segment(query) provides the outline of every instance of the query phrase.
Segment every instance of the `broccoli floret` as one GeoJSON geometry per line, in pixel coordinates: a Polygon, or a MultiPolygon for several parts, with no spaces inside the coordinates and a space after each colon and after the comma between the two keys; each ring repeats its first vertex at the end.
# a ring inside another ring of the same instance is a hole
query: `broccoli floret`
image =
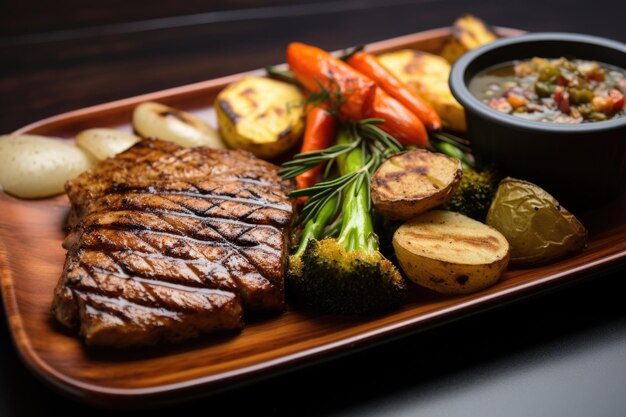
{"type": "Polygon", "coordinates": [[[431,149],[445,154],[460,160],[463,168],[463,176],[457,189],[449,201],[442,204],[441,208],[452,211],[459,212],[478,221],[484,222],[499,183],[502,177],[494,166],[478,167],[469,147],[469,141],[447,133],[435,133],[430,136],[429,145],[431,149]]]}
{"type": "MultiPolygon", "coordinates": [[[[403,278],[393,264],[380,253],[378,239],[374,232],[370,210],[368,185],[367,181],[355,181],[343,191],[341,202],[341,227],[338,237],[329,237],[320,240],[323,230],[331,221],[339,202],[334,199],[325,204],[316,217],[308,221],[303,232],[298,250],[290,258],[290,265],[286,280],[287,295],[292,301],[324,312],[361,315],[379,312],[397,306],[402,303],[406,285],[403,278]]],[[[358,147],[348,153],[346,157],[338,159],[338,167],[342,175],[359,171],[363,165],[362,149],[358,147]]],[[[337,143],[347,140],[341,133],[337,143]]]]}
{"type": "Polygon", "coordinates": [[[447,202],[442,205],[444,209],[461,213],[476,220],[484,222],[488,211],[498,186],[501,176],[497,170],[491,166],[485,168],[480,171],[464,165],[463,172],[463,176],[457,189],[451,198],[447,202]]]}
{"type": "Polygon", "coordinates": [[[290,265],[287,290],[292,299],[299,304],[325,312],[358,315],[370,314],[390,309],[401,304],[406,285],[395,266],[377,251],[363,250],[347,251],[334,237],[321,240],[310,240],[302,257],[294,260],[296,264],[290,265]]]}

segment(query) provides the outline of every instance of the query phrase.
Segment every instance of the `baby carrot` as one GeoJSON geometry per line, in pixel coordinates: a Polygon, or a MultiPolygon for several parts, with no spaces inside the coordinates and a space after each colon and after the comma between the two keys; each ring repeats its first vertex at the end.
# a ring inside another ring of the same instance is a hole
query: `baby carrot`
{"type": "Polygon", "coordinates": [[[371,54],[363,52],[357,52],[348,59],[348,63],[354,68],[371,79],[387,93],[401,103],[409,110],[419,117],[426,127],[430,130],[439,131],[442,127],[441,120],[435,110],[416,93],[412,92],[409,87],[390,72],[381,64],[377,57],[371,54]]]}
{"type": "Polygon", "coordinates": [[[381,129],[392,135],[404,145],[414,145],[423,146],[427,143],[428,137],[426,130],[420,119],[403,105],[380,88],[369,78],[342,61],[318,48],[300,43],[291,43],[287,50],[287,61],[297,80],[308,90],[320,96],[325,96],[331,111],[336,104],[339,115],[356,120],[368,118],[384,118],[384,123],[380,125],[381,129]]]}
{"type": "MultiPolygon", "coordinates": [[[[321,150],[330,147],[334,139],[335,131],[335,117],[320,107],[312,107],[307,115],[305,133],[301,149],[301,153],[321,150]]],[[[317,177],[323,168],[322,163],[309,170],[295,177],[296,185],[297,189],[308,188],[315,185],[317,177]]]]}

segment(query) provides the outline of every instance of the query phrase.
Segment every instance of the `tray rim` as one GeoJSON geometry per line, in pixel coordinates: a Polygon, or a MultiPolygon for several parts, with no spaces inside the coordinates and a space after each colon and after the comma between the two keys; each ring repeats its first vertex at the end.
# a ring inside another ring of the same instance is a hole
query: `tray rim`
{"type": "MultiPolygon", "coordinates": [[[[578,266],[542,277],[515,287],[503,289],[497,293],[484,295],[435,311],[376,328],[338,341],[233,370],[202,377],[144,388],[112,388],[80,381],[61,372],[50,366],[40,357],[32,346],[24,328],[17,306],[17,295],[14,289],[13,278],[9,267],[8,254],[1,236],[8,231],[0,226],[0,276],[3,301],[12,340],[20,357],[33,374],[63,394],[88,403],[113,407],[117,406],[104,402],[113,399],[125,401],[156,400],[159,396],[174,395],[202,388],[207,390],[201,394],[206,395],[306,366],[332,359],[404,337],[450,321],[456,320],[530,296],[600,273],[604,273],[609,269],[626,265],[626,249],[578,266]],[[223,385],[214,389],[212,385],[223,385]]],[[[34,122],[16,130],[13,134],[24,134],[45,126],[56,125],[68,120],[116,108],[133,106],[140,102],[175,96],[210,88],[234,81],[246,75],[259,74],[264,70],[253,70],[113,101],[66,112],[34,122]]],[[[424,37],[440,37],[450,33],[449,26],[419,32],[368,44],[367,49],[376,51],[393,49],[415,40],[416,35],[424,37]]],[[[525,33],[516,29],[497,27],[497,31],[508,36],[525,33]]]]}
{"type": "MultiPolygon", "coordinates": [[[[171,97],[213,87],[220,84],[233,82],[245,76],[263,74],[264,69],[251,70],[212,79],[165,89],[81,108],[61,113],[33,122],[15,130],[12,134],[26,134],[40,127],[57,124],[65,120],[120,107],[129,107],[145,101],[155,100],[164,97],[171,97]]],[[[438,37],[451,34],[451,27],[439,27],[366,44],[365,48],[369,51],[379,52],[385,50],[390,50],[416,41],[416,36],[425,37],[438,37]]],[[[492,28],[501,36],[514,36],[527,33],[526,31],[514,28],[496,26],[492,28]]]]}
{"type": "MultiPolygon", "coordinates": [[[[580,280],[604,273],[609,269],[626,265],[626,249],[613,254],[579,266],[543,277],[493,294],[487,294],[447,308],[381,327],[339,341],[260,363],[230,371],[180,382],[166,384],[145,388],[112,388],[83,382],[67,376],[46,364],[37,354],[27,341],[20,319],[9,323],[12,339],[20,356],[29,369],[39,378],[61,393],[90,404],[114,408],[131,404],[136,401],[147,401],[160,403],[179,402],[185,399],[213,394],[270,377],[333,359],[427,330],[433,327],[457,320],[530,297],[535,296],[544,291],[554,290],[562,285],[573,284],[580,280]],[[196,390],[206,388],[206,392],[195,394],[190,390],[196,390]],[[124,404],[109,404],[110,400],[122,401],[124,404]],[[181,393],[181,398],[174,399],[170,397],[181,393]],[[213,385],[221,382],[221,386],[211,389],[213,385]]],[[[8,268],[4,259],[6,252],[0,238],[0,270],[2,281],[2,293],[5,304],[5,309],[9,308],[7,302],[11,301],[11,308],[16,309],[14,292],[9,300],[5,295],[8,286],[5,279],[8,268]]]]}

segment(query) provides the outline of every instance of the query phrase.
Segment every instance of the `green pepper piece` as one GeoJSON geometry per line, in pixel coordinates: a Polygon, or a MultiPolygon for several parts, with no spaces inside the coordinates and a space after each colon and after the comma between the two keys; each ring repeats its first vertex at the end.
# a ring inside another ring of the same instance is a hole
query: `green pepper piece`
{"type": "Polygon", "coordinates": [[[535,92],[541,97],[547,97],[551,96],[554,92],[557,85],[539,81],[535,83],[535,92]]]}
{"type": "Polygon", "coordinates": [[[607,115],[603,113],[599,112],[594,112],[589,115],[589,117],[590,119],[596,121],[602,121],[607,120],[607,115]]]}
{"type": "Polygon", "coordinates": [[[570,101],[575,104],[587,103],[591,101],[594,97],[594,93],[590,90],[586,89],[581,89],[572,88],[570,91],[570,101]]]}
{"type": "Polygon", "coordinates": [[[540,81],[545,82],[549,81],[554,82],[560,74],[560,71],[556,68],[552,66],[547,66],[542,68],[539,72],[538,79],[540,81]]]}

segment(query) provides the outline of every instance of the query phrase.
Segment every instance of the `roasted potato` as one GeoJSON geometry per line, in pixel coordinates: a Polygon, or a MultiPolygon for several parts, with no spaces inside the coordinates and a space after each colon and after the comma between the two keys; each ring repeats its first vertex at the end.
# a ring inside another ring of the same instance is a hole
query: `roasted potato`
{"type": "Polygon", "coordinates": [[[103,160],[107,158],[112,157],[126,150],[142,139],[131,133],[105,128],[95,128],[82,131],[77,135],[75,139],[78,146],[95,156],[99,160],[103,160]]]}
{"type": "Polygon", "coordinates": [[[220,132],[229,147],[247,150],[262,158],[273,158],[283,153],[294,146],[302,136],[304,129],[304,121],[303,112],[304,96],[296,86],[284,82],[262,77],[249,77],[232,84],[225,88],[216,98],[215,105],[217,112],[220,132]]]}
{"type": "Polygon", "coordinates": [[[388,159],[380,166],[371,179],[371,195],[374,206],[383,215],[394,220],[406,220],[416,216],[446,201],[455,191],[460,181],[462,174],[462,167],[459,160],[439,153],[433,153],[423,149],[407,151],[393,156],[388,159]]]}
{"type": "Polygon", "coordinates": [[[393,245],[398,262],[408,278],[418,284],[441,293],[452,294],[467,294],[487,287],[496,283],[506,269],[509,261],[509,244],[503,235],[496,230],[484,224],[457,213],[447,211],[433,210],[411,220],[398,228],[393,237],[393,245]]]}
{"type": "Polygon", "coordinates": [[[40,198],[62,193],[66,181],[75,177],[96,164],[96,159],[89,153],[68,142],[61,139],[30,135],[8,135],[0,137],[0,185],[6,192],[21,198],[40,198]]]}
{"type": "Polygon", "coordinates": [[[178,144],[185,147],[206,146],[215,149],[222,149],[225,147],[216,130],[214,129],[201,119],[191,114],[159,103],[151,102],[146,102],[137,106],[133,113],[133,127],[138,134],[145,138],[153,137],[178,144]]]}
{"type": "Polygon", "coordinates": [[[464,109],[452,95],[448,83],[451,67],[449,63],[442,57],[428,53],[406,49],[380,55],[379,59],[384,66],[398,78],[405,83],[416,92],[433,107],[448,128],[463,133],[466,129],[464,109]]]}
{"type": "Polygon", "coordinates": [[[466,14],[455,21],[452,27],[452,35],[448,38],[442,50],[441,55],[452,64],[462,55],[468,51],[496,40],[498,37],[494,31],[482,20],[470,14],[466,14]]]}
{"type": "Polygon", "coordinates": [[[511,263],[517,266],[531,266],[549,262],[579,251],[584,248],[587,238],[587,231],[577,218],[558,203],[556,199],[544,190],[532,183],[512,178],[505,178],[500,184],[487,216],[487,223],[502,233],[507,239],[511,246],[511,263]]]}

